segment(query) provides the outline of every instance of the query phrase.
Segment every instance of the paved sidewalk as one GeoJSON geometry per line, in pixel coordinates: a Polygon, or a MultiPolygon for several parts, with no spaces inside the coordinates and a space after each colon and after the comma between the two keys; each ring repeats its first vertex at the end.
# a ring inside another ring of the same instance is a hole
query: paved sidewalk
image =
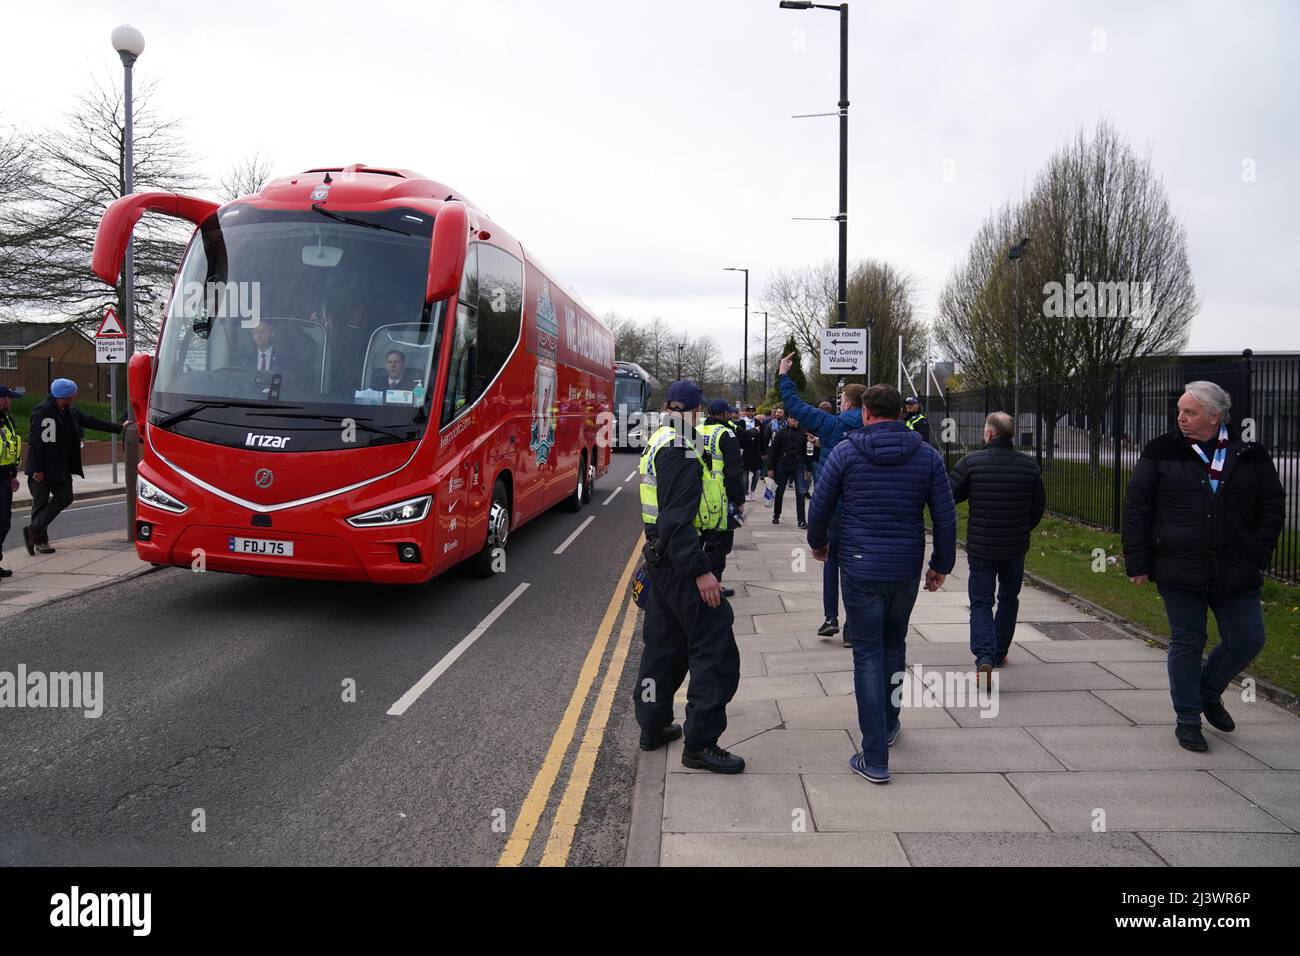
{"type": "Polygon", "coordinates": [[[148,572],[153,567],[138,558],[133,545],[124,540],[124,531],[117,530],[74,538],[53,540],[56,554],[29,556],[21,545],[5,554],[4,565],[15,573],[0,583],[0,631],[17,624],[7,619],[31,607],[148,572]]]}
{"type": "MultiPolygon", "coordinates": [[[[1297,865],[1300,857],[1300,721],[1268,702],[1243,703],[1235,690],[1224,698],[1239,727],[1227,736],[1206,728],[1211,750],[1203,755],[1182,750],[1175,741],[1163,652],[1042,591],[1024,588],[1015,646],[999,676],[998,715],[983,717],[979,708],[904,706],[900,739],[891,751],[892,783],[876,786],[849,771],[848,760],[860,739],[852,690],[851,651],[815,633],[822,622],[821,565],[807,555],[807,571],[793,570],[792,550],[807,546],[791,515],[777,528],[760,502],[737,538],[725,577],[737,592],[733,602],[743,675],[721,745],[746,758],[747,771],[733,778],[685,769],[680,762],[681,742],[640,757],[628,854],[630,865],[1297,865]]],[[[908,667],[926,672],[970,671],[965,558],[963,553],[941,592],[921,592],[910,620],[908,667]]]]}
{"type": "MultiPolygon", "coordinates": [[[[85,478],[74,476],[73,480],[74,500],[98,497],[122,493],[125,489],[125,465],[119,460],[117,482],[112,481],[111,464],[84,465],[85,478]]],[[[25,473],[19,475],[19,488],[14,495],[14,506],[29,504],[31,500],[25,473]]]]}

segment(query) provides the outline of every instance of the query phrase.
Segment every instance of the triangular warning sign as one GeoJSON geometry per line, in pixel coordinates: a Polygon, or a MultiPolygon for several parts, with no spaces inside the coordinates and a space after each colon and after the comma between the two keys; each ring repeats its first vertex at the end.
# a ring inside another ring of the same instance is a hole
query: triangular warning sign
{"type": "Polygon", "coordinates": [[[125,337],[126,333],[114,309],[110,307],[106,311],[96,333],[95,338],[125,337]]]}

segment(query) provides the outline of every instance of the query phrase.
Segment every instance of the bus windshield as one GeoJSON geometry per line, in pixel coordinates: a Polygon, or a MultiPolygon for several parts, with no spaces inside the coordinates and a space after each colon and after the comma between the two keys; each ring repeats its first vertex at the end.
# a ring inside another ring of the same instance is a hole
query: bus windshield
{"type": "Polygon", "coordinates": [[[644,404],[643,382],[639,378],[619,376],[615,381],[615,407],[625,409],[629,412],[641,410],[644,404]]]}
{"type": "Polygon", "coordinates": [[[432,379],[436,372],[444,303],[423,308],[433,217],[404,208],[371,213],[324,210],[265,211],[238,204],[213,215],[201,225],[189,247],[173,294],[157,356],[158,369],[151,404],[151,422],[198,439],[242,446],[246,428],[301,432],[293,447],[310,450],[418,439],[427,421],[432,379]],[[339,421],[367,422],[361,434],[343,438],[339,421]]]}

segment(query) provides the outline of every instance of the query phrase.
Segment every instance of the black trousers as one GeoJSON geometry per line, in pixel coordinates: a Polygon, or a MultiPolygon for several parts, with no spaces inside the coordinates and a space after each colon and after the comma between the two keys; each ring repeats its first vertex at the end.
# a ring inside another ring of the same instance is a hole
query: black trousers
{"type": "Polygon", "coordinates": [[[48,527],[58,515],[73,499],[73,483],[71,478],[64,482],[38,482],[29,476],[28,485],[32,498],[31,524],[36,542],[48,543],[48,527]]]}
{"type": "Polygon", "coordinates": [[[673,699],[689,671],[684,737],[686,744],[694,749],[716,743],[727,727],[726,708],[737,690],[740,677],[740,656],[732,629],[734,614],[725,598],[717,608],[711,608],[702,600],[694,580],[663,564],[647,567],[652,587],[644,621],[642,659],[633,693],[636,718],[643,730],[659,730],[673,722],[673,699]]]}
{"type": "Polygon", "coordinates": [[[11,479],[6,476],[0,475],[0,559],[3,559],[3,544],[11,527],[11,517],[13,493],[11,489],[11,479]]]}

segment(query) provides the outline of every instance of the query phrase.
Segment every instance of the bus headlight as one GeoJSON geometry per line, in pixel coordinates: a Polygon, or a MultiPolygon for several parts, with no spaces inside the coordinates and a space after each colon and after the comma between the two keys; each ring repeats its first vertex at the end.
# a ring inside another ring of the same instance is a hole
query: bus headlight
{"type": "Polygon", "coordinates": [[[402,525],[415,523],[424,519],[432,508],[433,495],[429,495],[394,503],[347,519],[348,523],[355,527],[373,527],[402,525]]]}
{"type": "Polygon", "coordinates": [[[159,509],[174,513],[181,513],[187,510],[187,505],[153,485],[142,477],[137,476],[137,496],[139,501],[159,509]]]}

